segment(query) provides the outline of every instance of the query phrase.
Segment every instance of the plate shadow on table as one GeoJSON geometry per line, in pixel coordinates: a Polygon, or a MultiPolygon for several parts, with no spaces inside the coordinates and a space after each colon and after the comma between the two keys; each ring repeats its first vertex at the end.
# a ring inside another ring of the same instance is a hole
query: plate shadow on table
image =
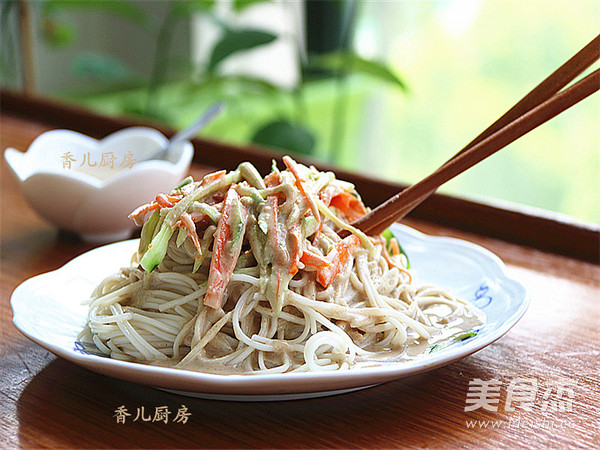
{"type": "Polygon", "coordinates": [[[92,249],[99,245],[82,242],[80,238],[75,234],[50,228],[41,230],[23,230],[17,235],[2,239],[1,245],[4,259],[9,261],[18,266],[26,267],[28,272],[27,278],[59,268],[75,257],[92,249]]]}
{"type": "Polygon", "coordinates": [[[443,445],[442,432],[435,423],[455,421],[456,431],[464,427],[464,401],[469,379],[465,374],[482,373],[469,358],[429,373],[346,394],[315,399],[277,402],[231,402],[196,399],[169,393],[149,387],[96,374],[58,358],[42,369],[23,390],[18,400],[19,440],[21,447],[72,447],[81,448],[138,447],[153,448],[178,447],[227,448],[258,448],[375,447],[395,441],[402,447],[405,436],[414,445],[443,445]],[[151,418],[158,407],[166,407],[170,412],[167,423],[150,420],[144,422],[141,417],[151,418]],[[130,415],[123,424],[117,422],[116,411],[122,405],[130,415]],[[187,422],[174,422],[177,411],[183,407],[187,408],[187,422]],[[143,406],[142,416],[135,420],[143,406]]]}

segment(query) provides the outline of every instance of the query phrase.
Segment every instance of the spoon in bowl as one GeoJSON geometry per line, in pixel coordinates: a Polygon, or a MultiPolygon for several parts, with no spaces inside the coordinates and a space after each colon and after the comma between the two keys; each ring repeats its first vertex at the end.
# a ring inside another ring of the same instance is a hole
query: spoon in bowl
{"type": "Polygon", "coordinates": [[[199,133],[204,128],[220,113],[224,106],[224,102],[217,102],[212,105],[198,117],[198,119],[185,129],[178,132],[160,149],[153,155],[147,159],[149,160],[164,159],[173,145],[180,141],[191,138],[199,133]]]}

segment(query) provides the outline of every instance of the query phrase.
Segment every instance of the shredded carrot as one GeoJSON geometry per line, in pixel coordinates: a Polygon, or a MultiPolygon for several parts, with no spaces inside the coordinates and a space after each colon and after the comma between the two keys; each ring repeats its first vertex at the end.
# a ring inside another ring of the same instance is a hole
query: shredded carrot
{"type": "Polygon", "coordinates": [[[326,259],[331,265],[317,270],[317,280],[323,287],[327,287],[339,273],[346,263],[348,259],[356,250],[360,245],[360,239],[354,235],[350,235],[337,243],[329,253],[326,259]]]}
{"type": "Polygon", "coordinates": [[[299,268],[299,263],[301,259],[302,236],[301,231],[299,224],[296,224],[289,228],[289,238],[291,241],[292,252],[291,253],[291,260],[289,270],[290,275],[294,275],[298,272],[299,268]]]}
{"type": "Polygon", "coordinates": [[[336,208],[345,215],[347,219],[351,222],[361,217],[368,212],[362,202],[351,192],[335,185],[329,185],[321,191],[320,197],[326,206],[331,206],[336,208]]]}
{"type": "Polygon", "coordinates": [[[181,200],[182,197],[178,196],[168,195],[162,194],[158,194],[155,199],[155,200],[139,207],[129,214],[128,218],[134,219],[138,223],[148,212],[153,211],[159,208],[165,208],[172,207],[176,203],[181,200]]]}
{"type": "Polygon", "coordinates": [[[162,194],[158,194],[156,197],[156,203],[162,208],[169,208],[173,206],[173,203],[170,202],[166,195],[162,194]]]}
{"type": "Polygon", "coordinates": [[[177,195],[167,195],[165,197],[173,204],[178,202],[184,197],[177,195]]]}
{"type": "Polygon", "coordinates": [[[400,248],[398,242],[396,238],[391,238],[390,241],[390,249],[393,255],[396,256],[401,254],[400,248]]]}
{"type": "MultiPolygon", "coordinates": [[[[412,281],[412,277],[409,271],[408,271],[403,267],[393,261],[388,252],[386,248],[386,239],[380,235],[380,241],[382,244],[382,253],[387,262],[390,267],[395,267],[402,273],[406,274],[409,279],[409,283],[413,282],[412,281]]],[[[390,246],[393,254],[397,255],[401,254],[398,242],[394,237],[390,241],[390,246]],[[394,242],[397,249],[396,251],[394,248],[394,242]],[[394,252],[397,251],[397,253],[394,252]]]]}
{"type": "Polygon", "coordinates": [[[208,306],[216,309],[221,306],[225,289],[231,278],[241,250],[247,221],[247,209],[241,204],[239,195],[237,193],[233,184],[228,191],[225,198],[221,217],[215,235],[213,247],[213,254],[207,284],[207,292],[204,298],[204,304],[208,306]],[[234,237],[232,226],[238,222],[241,223],[242,228],[236,230],[237,240],[234,237]],[[235,213],[237,208],[240,208],[241,216],[235,213]]]}
{"type": "Polygon", "coordinates": [[[134,219],[137,224],[141,218],[142,219],[148,212],[158,209],[159,207],[158,203],[155,201],[148,203],[139,207],[129,214],[128,218],[134,219]]]}
{"type": "Polygon", "coordinates": [[[202,186],[214,181],[220,178],[226,174],[228,172],[225,170],[221,170],[216,172],[210,173],[204,176],[200,184],[200,186],[202,186]]]}
{"type": "Polygon", "coordinates": [[[187,230],[193,243],[199,253],[195,257],[199,259],[202,253],[200,242],[196,230],[196,226],[191,216],[185,211],[181,216],[180,220],[173,226],[177,227],[184,226],[187,230]]]}
{"type": "Polygon", "coordinates": [[[304,250],[300,259],[302,263],[308,266],[312,266],[316,268],[325,268],[331,265],[329,261],[324,257],[312,252],[308,250],[304,250]]]}
{"type": "Polygon", "coordinates": [[[317,205],[315,201],[312,197],[307,190],[305,185],[306,181],[300,174],[297,169],[295,162],[288,156],[283,156],[283,162],[294,177],[296,181],[296,184],[301,194],[306,200],[315,218],[319,222],[319,226],[315,234],[314,241],[316,242],[320,233],[323,224],[320,215],[317,205]]]}

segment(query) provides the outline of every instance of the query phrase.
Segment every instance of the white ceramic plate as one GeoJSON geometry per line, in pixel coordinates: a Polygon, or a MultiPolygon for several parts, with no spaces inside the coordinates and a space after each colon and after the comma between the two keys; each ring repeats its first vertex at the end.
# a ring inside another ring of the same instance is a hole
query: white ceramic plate
{"type": "Polygon", "coordinates": [[[477,335],[411,361],[337,372],[255,375],[215,375],[120,361],[101,356],[98,351],[77,341],[77,336],[86,323],[87,307],[80,305],[102,279],[128,263],[137,246],[138,240],[120,242],[95,249],[76,258],[58,270],[31,278],[17,287],[12,296],[13,320],[18,329],[36,343],[59,356],[98,373],[202,398],[250,401],[283,400],[331,395],[363,388],[428,371],[448,364],[484,348],[502,336],[517,322],[527,309],[528,299],[525,288],[516,281],[507,277],[503,263],[497,256],[474,244],[455,239],[428,236],[402,225],[394,225],[393,230],[409,257],[418,282],[435,284],[471,302],[484,311],[488,318],[477,335]]]}

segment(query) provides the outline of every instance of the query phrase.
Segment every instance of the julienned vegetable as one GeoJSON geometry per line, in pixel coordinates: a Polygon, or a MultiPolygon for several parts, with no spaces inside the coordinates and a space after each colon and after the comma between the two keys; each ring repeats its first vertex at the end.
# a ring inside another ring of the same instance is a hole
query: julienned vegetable
{"type": "Polygon", "coordinates": [[[148,246],[148,250],[144,255],[139,264],[147,271],[150,272],[157,266],[158,266],[163,259],[165,257],[169,240],[173,234],[175,228],[167,226],[163,226],[152,240],[152,241],[148,246]]]}
{"type": "Polygon", "coordinates": [[[242,247],[248,214],[247,207],[243,205],[234,187],[230,187],[224,200],[222,213],[216,233],[208,281],[208,290],[203,303],[214,308],[220,307],[224,292],[233,272],[242,247]]]}
{"type": "Polygon", "coordinates": [[[436,344],[429,349],[429,353],[441,350],[448,347],[453,343],[460,342],[468,339],[477,335],[479,330],[471,330],[460,334],[456,336],[449,341],[446,341],[440,344],[436,344]]]}
{"type": "Polygon", "coordinates": [[[102,282],[92,294],[88,319],[89,338],[102,352],[119,359],[215,373],[275,373],[348,369],[362,362],[370,365],[403,360],[427,349],[429,338],[451,337],[481,324],[478,313],[468,304],[437,287],[413,284],[403,253],[394,237],[368,236],[350,224],[367,211],[352,185],[337,179],[334,174],[307,167],[286,157],[282,171],[276,167],[263,179],[249,162],[230,172],[220,171],[205,176],[202,180],[186,182],[168,194],[162,194],[132,213],[132,218],[144,223],[139,248],[130,265],[102,282]]]}
{"type": "MultiPolygon", "coordinates": [[[[209,252],[211,259],[205,304],[214,308],[221,306],[227,285],[245,248],[250,251],[259,264],[261,280],[260,291],[267,297],[274,311],[280,312],[288,285],[302,266],[316,271],[318,283],[326,289],[339,274],[351,255],[362,245],[373,251],[375,242],[382,237],[372,238],[351,227],[349,223],[368,212],[350,183],[335,180],[333,173],[320,172],[297,163],[287,156],[282,159],[288,171],[280,172],[274,162],[274,169],[264,180],[250,163],[245,162],[232,172],[220,171],[206,175],[199,183],[187,178],[167,196],[161,194],[152,202],[137,209],[130,216],[139,222],[151,211],[152,215],[143,228],[139,251],[140,265],[146,272],[152,272],[165,258],[169,242],[176,229],[178,246],[188,238],[196,250],[196,271],[209,252]],[[324,222],[323,216],[353,234],[331,246],[325,257],[310,248],[319,244],[320,232],[324,222]],[[300,194],[300,198],[291,203],[294,187],[300,194]]],[[[405,271],[401,262],[394,259],[402,255],[395,239],[391,239],[385,256],[390,265],[405,271]]]]}
{"type": "MultiPolygon", "coordinates": [[[[226,175],[226,171],[221,171],[206,175],[197,187],[194,183],[181,184],[173,193],[174,197],[179,201],[169,207],[162,208],[161,213],[166,212],[160,229],[154,236],[147,248],[141,247],[140,252],[141,259],[140,264],[144,270],[150,272],[158,266],[165,256],[168,242],[174,232],[174,228],[181,219],[181,217],[193,204],[197,200],[210,195],[231,184],[240,180],[240,172],[239,169],[226,175]]],[[[140,213],[144,213],[152,209],[156,209],[156,205],[160,206],[156,201],[139,208],[130,215],[134,220],[138,220],[140,213]]]]}
{"type": "Polygon", "coordinates": [[[406,258],[407,268],[410,269],[410,262],[407,255],[394,236],[390,229],[386,229],[381,235],[386,241],[386,248],[388,249],[388,253],[392,255],[402,254],[406,258]]]}

